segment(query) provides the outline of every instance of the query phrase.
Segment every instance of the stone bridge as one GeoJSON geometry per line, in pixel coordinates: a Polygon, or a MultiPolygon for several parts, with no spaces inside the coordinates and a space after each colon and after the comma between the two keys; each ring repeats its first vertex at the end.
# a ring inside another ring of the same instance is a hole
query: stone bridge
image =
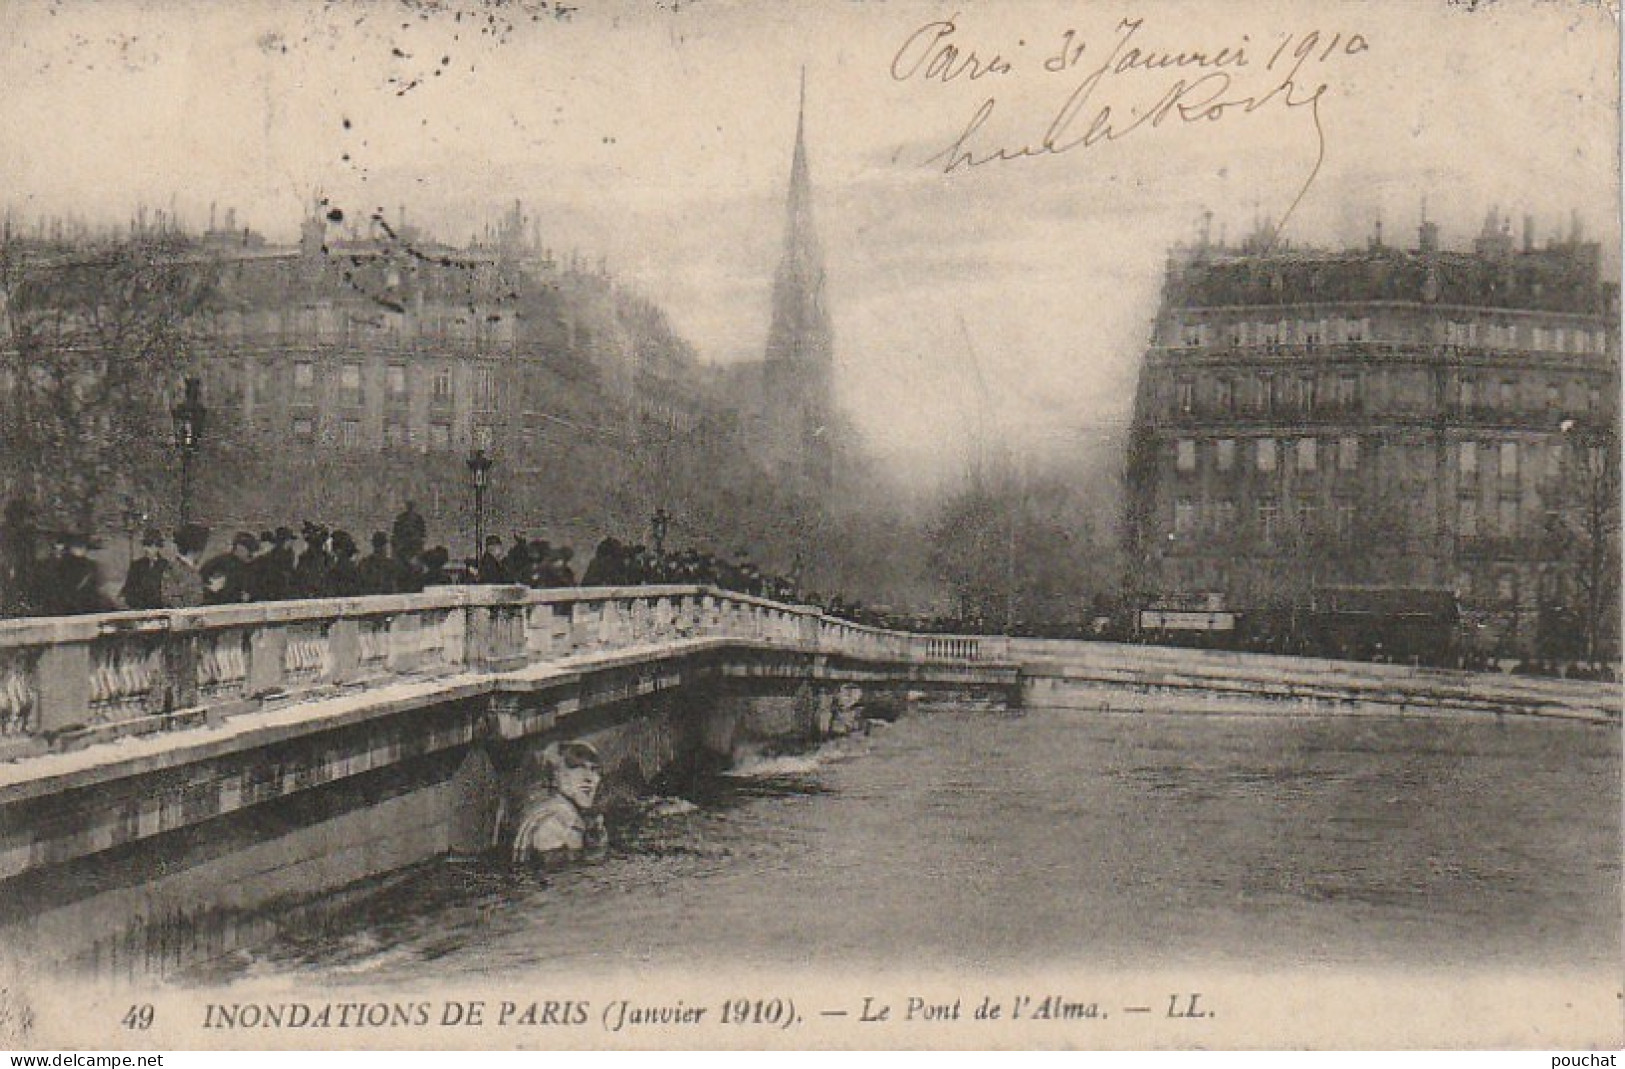
{"type": "Polygon", "coordinates": [[[589,737],[605,755],[607,783],[629,793],[680,767],[793,736],[817,738],[855,711],[928,695],[1006,703],[1019,699],[1019,676],[1004,639],[917,635],[856,625],[814,610],[710,588],[681,586],[547,590],[475,585],[415,594],[12,621],[0,625],[0,943],[39,958],[135,975],[185,965],[264,938],[291,908],[447,853],[474,853],[490,842],[496,801],[533,767],[533,751],[553,739],[589,737]]]}

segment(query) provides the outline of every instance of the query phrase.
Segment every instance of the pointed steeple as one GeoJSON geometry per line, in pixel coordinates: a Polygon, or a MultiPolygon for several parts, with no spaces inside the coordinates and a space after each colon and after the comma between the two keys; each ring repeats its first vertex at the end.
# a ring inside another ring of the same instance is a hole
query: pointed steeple
{"type": "Polygon", "coordinates": [[[834,427],[832,332],[824,300],[825,277],[822,252],[814,224],[810,170],[805,134],[806,74],[802,69],[796,133],[787,194],[784,244],[773,288],[771,321],[766,344],[764,378],[767,412],[777,440],[773,448],[783,461],[821,479],[827,479],[834,427]]]}

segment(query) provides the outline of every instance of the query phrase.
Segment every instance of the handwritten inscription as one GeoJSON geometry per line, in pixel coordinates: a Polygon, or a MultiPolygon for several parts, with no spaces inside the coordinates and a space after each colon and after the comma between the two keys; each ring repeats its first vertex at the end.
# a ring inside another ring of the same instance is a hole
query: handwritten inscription
{"type": "Polygon", "coordinates": [[[1072,27],[1047,44],[1018,38],[1012,47],[995,48],[968,40],[957,15],[924,23],[907,34],[892,57],[889,72],[893,80],[934,86],[975,83],[989,87],[953,140],[924,160],[947,175],[1017,161],[1063,156],[1163,130],[1193,127],[1212,129],[1233,118],[1271,110],[1284,115],[1302,114],[1315,144],[1315,161],[1292,207],[1303,198],[1324,160],[1326,141],[1320,106],[1331,90],[1335,68],[1370,50],[1369,41],[1357,31],[1312,29],[1279,33],[1256,42],[1250,34],[1215,46],[1163,48],[1151,45],[1152,30],[1142,18],[1122,18],[1110,33],[1091,39],[1072,27]],[[1036,115],[1007,115],[1003,87],[1023,78],[1059,85],[1051,104],[1036,115]]]}

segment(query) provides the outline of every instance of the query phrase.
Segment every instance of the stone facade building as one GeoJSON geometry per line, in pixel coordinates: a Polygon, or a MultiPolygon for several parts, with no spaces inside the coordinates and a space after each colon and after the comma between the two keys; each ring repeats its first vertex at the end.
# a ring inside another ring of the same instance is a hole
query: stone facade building
{"type": "Polygon", "coordinates": [[[1241,621],[1239,641],[1368,653],[1407,645],[1399,623],[1405,608],[1453,617],[1452,650],[1415,651],[1444,660],[1466,648],[1509,656],[1572,655],[1577,634],[1604,646],[1617,642],[1619,349],[1618,285],[1602,278],[1599,247],[1578,232],[1538,247],[1527,219],[1521,244],[1494,212],[1468,252],[1441,249],[1435,224],[1423,223],[1416,249],[1393,248],[1375,236],[1366,248],[1329,251],[1201,244],[1170,259],[1162,303],[1140,377],[1128,467],[1128,589],[1138,606],[1220,608],[1241,621]],[[1364,622],[1333,637],[1313,627],[1340,614],[1364,622]]]}

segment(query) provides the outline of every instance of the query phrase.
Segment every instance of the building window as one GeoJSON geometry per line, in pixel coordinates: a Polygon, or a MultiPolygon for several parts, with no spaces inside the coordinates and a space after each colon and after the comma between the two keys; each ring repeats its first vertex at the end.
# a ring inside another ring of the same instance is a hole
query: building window
{"type": "Polygon", "coordinates": [[[1497,578],[1497,597],[1501,602],[1509,604],[1516,602],[1517,598],[1517,587],[1516,574],[1512,572],[1501,572],[1497,578]]]}
{"type": "Polygon", "coordinates": [[[1190,414],[1194,408],[1194,381],[1188,378],[1180,378],[1176,384],[1176,402],[1178,411],[1183,414],[1190,414]]]}
{"type": "Polygon", "coordinates": [[[1476,384],[1472,378],[1464,378],[1459,381],[1458,394],[1459,403],[1462,409],[1470,409],[1475,403],[1476,384]]]}
{"type": "Polygon", "coordinates": [[[1518,474],[1518,446],[1516,442],[1502,442],[1499,448],[1499,473],[1502,478],[1516,478],[1518,474]]]}
{"type": "Polygon", "coordinates": [[[1546,450],[1546,477],[1555,479],[1561,477],[1563,465],[1563,446],[1561,442],[1555,440],[1548,443],[1546,450]]]}
{"type": "Polygon", "coordinates": [[[1351,410],[1356,406],[1358,399],[1358,376],[1351,374],[1339,375],[1337,390],[1337,401],[1340,407],[1346,410],[1351,410]]]}
{"type": "Polygon", "coordinates": [[[1498,524],[1499,532],[1502,536],[1510,538],[1516,537],[1519,532],[1519,507],[1516,498],[1504,497],[1498,501],[1498,524]]]}
{"type": "Polygon", "coordinates": [[[1234,412],[1235,403],[1234,384],[1230,378],[1218,378],[1215,383],[1216,397],[1218,407],[1221,412],[1230,413],[1234,412]]]}
{"type": "Polygon", "coordinates": [[[496,395],[495,374],[493,369],[489,367],[480,367],[475,369],[475,377],[474,381],[476,406],[481,410],[490,411],[496,408],[496,395]]]}
{"type": "Polygon", "coordinates": [[[1317,440],[1313,438],[1305,438],[1297,440],[1296,449],[1297,471],[1302,472],[1315,472],[1317,468],[1318,457],[1317,452],[1317,440]]]}
{"type": "Polygon", "coordinates": [[[493,448],[493,432],[491,427],[487,425],[476,425],[473,429],[473,444],[476,449],[489,450],[493,448]]]}
{"type": "Polygon", "coordinates": [[[1549,383],[1546,388],[1546,406],[1548,410],[1555,411],[1561,407],[1561,403],[1562,391],[1560,385],[1556,383],[1549,383]]]}
{"type": "Polygon", "coordinates": [[[1312,376],[1302,376],[1299,380],[1299,402],[1304,411],[1311,411],[1317,406],[1317,386],[1316,379],[1312,376]]]}
{"type": "Polygon", "coordinates": [[[1466,538],[1476,537],[1478,533],[1478,503],[1476,498],[1464,497],[1458,501],[1458,514],[1457,531],[1459,536],[1466,538]]]}
{"type": "Polygon", "coordinates": [[[359,363],[344,363],[340,369],[340,391],[342,400],[349,404],[359,404],[362,400],[362,370],[359,363]]]}
{"type": "Polygon", "coordinates": [[[1260,438],[1256,444],[1256,462],[1257,470],[1261,472],[1272,472],[1276,470],[1277,463],[1276,450],[1276,440],[1272,438],[1260,438]]]}
{"type": "Polygon", "coordinates": [[[344,419],[340,425],[340,445],[345,448],[351,449],[359,447],[361,439],[361,426],[360,421],[353,419],[344,419]]]}
{"type": "Polygon", "coordinates": [[[1176,536],[1184,537],[1193,534],[1195,530],[1196,509],[1194,504],[1188,500],[1181,499],[1175,502],[1174,519],[1174,532],[1176,536]]]}
{"type": "Polygon", "coordinates": [[[1339,440],[1338,447],[1338,469],[1344,471],[1352,471],[1358,469],[1359,457],[1359,440],[1355,437],[1344,437],[1339,440]]]}
{"type": "Polygon", "coordinates": [[[275,373],[275,365],[267,360],[257,364],[255,384],[256,402],[262,404],[267,403],[274,391],[275,373]]]}
{"type": "Polygon", "coordinates": [[[429,447],[436,450],[448,450],[451,446],[451,429],[449,424],[442,422],[434,422],[429,425],[429,447]]]}
{"type": "Polygon", "coordinates": [[[1265,544],[1271,544],[1275,541],[1279,520],[1279,507],[1274,501],[1266,500],[1258,503],[1256,507],[1257,513],[1258,535],[1265,544]]]}
{"type": "Polygon", "coordinates": [[[1184,331],[1184,343],[1186,347],[1200,347],[1205,344],[1206,330],[1202,324],[1185,324],[1184,331]]]}
{"type": "Polygon", "coordinates": [[[1277,404],[1277,386],[1275,377],[1268,373],[1261,373],[1258,380],[1260,406],[1266,411],[1273,411],[1277,404]]]}
{"type": "Polygon", "coordinates": [[[408,392],[407,387],[407,370],[404,365],[392,364],[386,367],[386,393],[391,399],[398,400],[406,398],[408,392]]]}
{"type": "Polygon", "coordinates": [[[1477,452],[1476,443],[1470,442],[1463,442],[1459,444],[1458,459],[1458,466],[1459,474],[1464,477],[1471,477],[1477,475],[1477,452]]]}
{"type": "Polygon", "coordinates": [[[1512,380],[1502,380],[1500,384],[1500,405],[1503,410],[1510,410],[1516,407],[1516,382],[1512,380]]]}
{"type": "Polygon", "coordinates": [[[293,381],[294,389],[297,393],[308,394],[314,390],[315,371],[313,363],[306,361],[296,361],[293,367],[293,381]]]}
{"type": "Polygon", "coordinates": [[[1191,472],[1196,470],[1196,442],[1188,439],[1181,439],[1176,442],[1176,469],[1181,472],[1191,472]]]}
{"type": "Polygon", "coordinates": [[[1222,536],[1228,536],[1233,535],[1236,516],[1236,509],[1234,501],[1227,499],[1221,499],[1214,504],[1214,521],[1217,532],[1222,536]]]}
{"type": "Polygon", "coordinates": [[[1595,413],[1600,408],[1601,398],[1600,388],[1595,385],[1590,385],[1588,389],[1587,399],[1588,411],[1595,413]]]}
{"type": "Polygon", "coordinates": [[[392,420],[385,422],[383,429],[384,437],[384,443],[387,448],[406,448],[410,443],[410,437],[407,425],[399,421],[392,420]]]}
{"type": "Polygon", "coordinates": [[[450,368],[436,368],[433,373],[431,383],[431,401],[438,403],[446,403],[451,400],[452,392],[452,374],[450,368]]]}
{"type": "Polygon", "coordinates": [[[1223,471],[1231,471],[1234,467],[1236,443],[1234,439],[1217,439],[1216,446],[1216,458],[1218,470],[1223,471]]]}
{"type": "Polygon", "coordinates": [[[1344,535],[1351,534],[1354,528],[1355,506],[1351,500],[1338,500],[1335,507],[1336,511],[1335,521],[1338,533],[1344,535]]]}
{"type": "Polygon", "coordinates": [[[1307,534],[1311,534],[1316,532],[1319,520],[1319,513],[1317,504],[1310,498],[1299,498],[1296,505],[1298,531],[1307,534]]]}
{"type": "Polygon", "coordinates": [[[306,417],[299,417],[292,420],[292,434],[296,441],[307,444],[313,443],[315,435],[315,427],[313,419],[306,417]]]}

